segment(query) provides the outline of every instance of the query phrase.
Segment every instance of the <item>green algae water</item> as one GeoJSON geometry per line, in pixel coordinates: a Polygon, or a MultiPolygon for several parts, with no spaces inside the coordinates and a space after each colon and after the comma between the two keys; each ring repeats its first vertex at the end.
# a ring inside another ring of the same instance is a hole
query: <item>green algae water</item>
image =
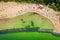
{"type": "Polygon", "coordinates": [[[6,34],[0,34],[0,40],[60,40],[60,37],[54,36],[50,33],[44,33],[32,32],[18,32],[20,33],[16,33],[6,34]]]}
{"type": "MultiPolygon", "coordinates": [[[[20,16],[10,19],[8,19],[0,20],[0,30],[12,29],[16,28],[14,29],[19,28],[24,28],[28,26],[29,27],[40,27],[40,29],[49,29],[49,30],[53,29],[53,23],[52,25],[51,21],[44,17],[35,13],[34,14],[32,13],[27,13],[23,15],[20,15],[20,16]]],[[[4,34],[0,34],[0,40],[59,40],[60,38],[60,37],[55,36],[50,33],[43,33],[39,32],[41,33],[37,32],[19,32],[15,33],[10,33],[4,34]]]]}
{"type": "Polygon", "coordinates": [[[16,17],[11,19],[4,19],[0,20],[0,30],[10,29],[23,28],[27,27],[27,26],[32,28],[33,27],[40,27],[40,29],[53,29],[53,25],[50,20],[36,13],[30,12],[31,13],[27,13],[16,17]]]}

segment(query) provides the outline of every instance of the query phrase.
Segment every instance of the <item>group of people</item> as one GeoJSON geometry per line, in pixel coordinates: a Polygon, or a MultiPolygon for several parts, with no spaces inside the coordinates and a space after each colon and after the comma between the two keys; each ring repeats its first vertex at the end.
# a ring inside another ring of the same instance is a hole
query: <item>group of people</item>
{"type": "Polygon", "coordinates": [[[38,9],[43,9],[43,6],[41,5],[40,5],[37,1],[36,6],[38,9]]]}

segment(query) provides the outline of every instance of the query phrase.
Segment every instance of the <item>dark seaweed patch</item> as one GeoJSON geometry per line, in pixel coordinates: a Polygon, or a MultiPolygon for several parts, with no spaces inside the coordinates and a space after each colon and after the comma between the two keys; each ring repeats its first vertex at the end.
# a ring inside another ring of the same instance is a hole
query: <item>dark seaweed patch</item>
{"type": "Polygon", "coordinates": [[[31,20],[31,25],[34,26],[34,22],[32,21],[31,20]]]}
{"type": "Polygon", "coordinates": [[[20,20],[24,23],[26,22],[22,19],[20,20]]]}

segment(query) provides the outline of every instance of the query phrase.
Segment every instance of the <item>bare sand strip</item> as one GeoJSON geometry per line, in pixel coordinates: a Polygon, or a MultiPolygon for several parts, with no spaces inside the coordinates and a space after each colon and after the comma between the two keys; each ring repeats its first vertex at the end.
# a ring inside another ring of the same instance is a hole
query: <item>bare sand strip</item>
{"type": "MultiPolygon", "coordinates": [[[[36,4],[28,3],[22,3],[10,2],[5,2],[7,3],[3,2],[0,2],[0,19],[13,18],[17,16],[22,15],[28,12],[35,12],[45,17],[46,17],[53,23],[54,27],[54,32],[56,32],[60,33],[60,21],[59,23],[60,19],[59,21],[59,16],[55,15],[58,14],[53,10],[49,8],[42,5],[43,7],[43,9],[38,9],[36,6],[36,4]]],[[[40,5],[41,5],[41,4],[40,3],[40,5]]]]}

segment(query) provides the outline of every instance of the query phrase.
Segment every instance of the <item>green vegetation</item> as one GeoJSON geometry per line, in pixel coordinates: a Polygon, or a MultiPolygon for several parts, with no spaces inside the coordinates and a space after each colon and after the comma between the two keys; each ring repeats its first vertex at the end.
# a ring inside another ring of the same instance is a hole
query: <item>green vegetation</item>
{"type": "Polygon", "coordinates": [[[9,29],[20,28],[31,27],[29,28],[36,27],[40,27],[40,29],[53,29],[53,24],[50,22],[51,21],[46,18],[40,15],[32,13],[27,13],[25,14],[12,19],[6,19],[0,20],[0,30],[9,29]]]}
{"type": "Polygon", "coordinates": [[[54,36],[52,34],[48,33],[44,33],[32,32],[19,32],[21,33],[17,33],[5,34],[0,34],[0,40],[60,40],[60,37],[54,36]]]}
{"type": "Polygon", "coordinates": [[[52,8],[56,11],[59,9],[54,5],[50,6],[47,7],[52,8]]]}
{"type": "Polygon", "coordinates": [[[60,0],[0,0],[1,1],[7,2],[10,1],[21,2],[33,3],[39,2],[41,4],[45,5],[49,5],[50,8],[52,8],[57,11],[60,11],[60,0]]]}

